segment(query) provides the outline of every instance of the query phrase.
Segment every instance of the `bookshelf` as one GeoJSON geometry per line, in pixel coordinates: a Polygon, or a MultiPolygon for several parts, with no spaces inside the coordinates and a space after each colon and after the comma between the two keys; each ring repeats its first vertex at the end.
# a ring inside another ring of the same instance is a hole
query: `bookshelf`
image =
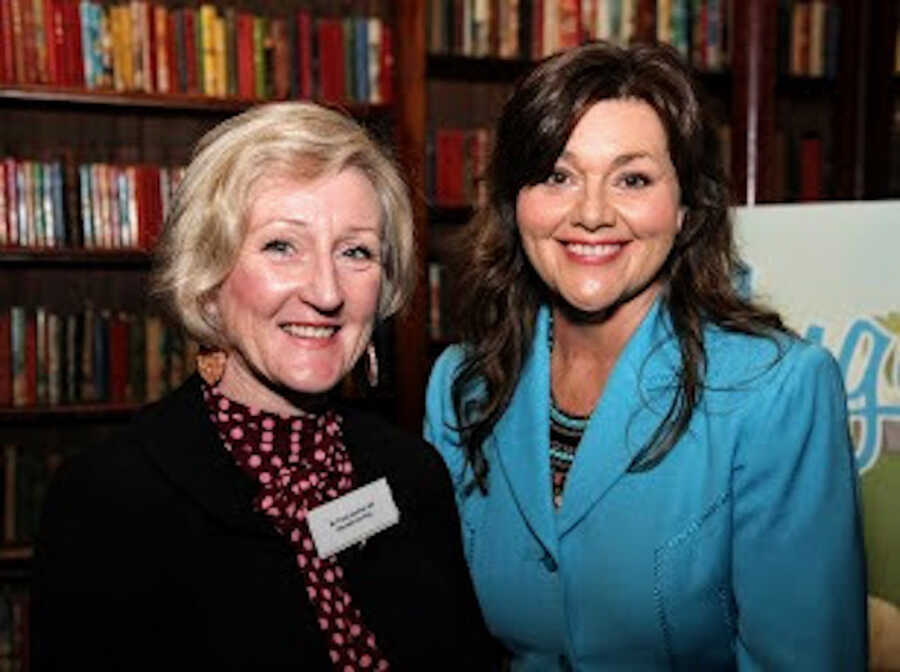
{"type": "MultiPolygon", "coordinates": [[[[14,305],[36,323],[38,308],[61,324],[81,319],[87,308],[114,319],[120,314],[138,322],[158,312],[146,295],[155,225],[160,226],[166,201],[177,182],[177,167],[187,165],[194,142],[217,123],[258,103],[272,100],[308,98],[344,109],[392,147],[410,175],[421,175],[424,114],[424,50],[415,38],[422,37],[419,1],[327,3],[297,0],[281,3],[224,2],[185,5],[179,2],[42,0],[48,22],[60,12],[57,39],[37,25],[16,25],[12,12],[33,6],[31,0],[0,0],[0,166],[5,158],[15,179],[10,193],[5,168],[0,201],[0,340],[0,358],[0,482],[3,506],[0,561],[0,633],[0,665],[25,663],[19,631],[26,606],[33,530],[21,537],[22,520],[34,521],[51,469],[71,451],[100,441],[127,422],[139,405],[160,395],[190,372],[192,349],[182,342],[158,389],[130,389],[124,394],[47,393],[49,382],[35,382],[26,399],[13,400],[10,319],[14,305]],[[88,237],[82,205],[94,198],[87,212],[105,227],[96,239],[88,237]],[[184,44],[186,22],[196,21],[194,52],[184,44]],[[20,174],[36,179],[46,164],[47,183],[15,183],[20,174]],[[85,166],[93,188],[108,188],[109,192],[83,191],[85,166]],[[99,25],[77,13],[87,7],[103,20],[99,25]],[[29,224],[19,228],[19,201],[10,201],[10,194],[21,202],[29,224]],[[16,237],[11,237],[11,206],[16,208],[16,237]],[[125,18],[123,10],[148,13],[145,25],[138,14],[125,18]],[[111,31],[105,40],[93,34],[106,26],[111,31]],[[90,54],[79,44],[90,40],[96,40],[90,54]],[[132,50],[122,36],[127,21],[132,50]],[[37,215],[47,228],[38,233],[37,215]],[[242,21],[253,28],[242,34],[242,21]],[[147,200],[140,213],[141,192],[147,200]],[[46,209],[37,206],[46,196],[46,209]]],[[[374,406],[418,432],[424,376],[422,324],[415,308],[406,317],[393,319],[383,331],[391,390],[379,390],[374,406]]],[[[424,227],[423,211],[418,205],[417,226],[424,227]]]]}
{"type": "MultiPolygon", "coordinates": [[[[581,7],[581,37],[595,35],[594,28],[603,24],[608,39],[621,42],[664,39],[688,54],[706,90],[714,113],[723,126],[735,202],[741,204],[810,200],[837,200],[896,197],[900,194],[900,82],[897,66],[898,4],[895,0],[703,0],[699,2],[640,0],[571,3],[561,0],[519,4],[519,50],[501,59],[496,52],[504,38],[491,32],[499,29],[491,17],[454,14],[447,0],[430,0],[426,18],[429,140],[426,144],[428,165],[447,165],[438,159],[434,130],[443,126],[462,128],[491,126],[512,83],[544,52],[535,46],[535,34],[547,41],[546,14],[553,14],[559,44],[571,39],[572,8],[581,7]],[[723,40],[711,57],[697,48],[696,12],[716,10],[723,40]],[[533,21],[535,7],[543,8],[544,24],[533,21]],[[671,21],[660,21],[659,9],[669,7],[671,21]],[[691,28],[677,30],[676,23],[685,20],[681,10],[691,28]],[[611,13],[603,20],[596,18],[600,7],[611,13]],[[467,35],[464,27],[467,16],[473,25],[467,35]],[[630,29],[623,26],[627,16],[631,19],[630,29]]],[[[455,203],[441,203],[433,170],[426,189],[430,204],[428,262],[443,265],[450,255],[447,229],[457,227],[467,211],[448,216],[455,203]]],[[[446,338],[442,335],[429,345],[429,355],[440,351],[446,338]]]]}

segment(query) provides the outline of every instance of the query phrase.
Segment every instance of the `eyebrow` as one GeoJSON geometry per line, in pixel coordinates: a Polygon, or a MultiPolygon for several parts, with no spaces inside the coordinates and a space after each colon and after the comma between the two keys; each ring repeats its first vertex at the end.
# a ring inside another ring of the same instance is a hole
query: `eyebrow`
{"type": "MultiPolygon", "coordinates": [[[[644,158],[652,160],[656,160],[653,154],[648,151],[636,151],[619,155],[614,158],[611,165],[611,169],[614,170],[633,161],[644,158]]],[[[570,151],[564,150],[560,156],[561,159],[571,160],[577,162],[577,156],[570,151]]]]}
{"type": "MultiPolygon", "coordinates": [[[[289,217],[273,217],[268,223],[273,223],[277,222],[304,227],[309,227],[315,225],[305,219],[287,216],[289,217]]],[[[348,231],[352,233],[366,233],[370,232],[378,235],[380,228],[380,219],[372,225],[354,225],[348,228],[348,231]]]]}

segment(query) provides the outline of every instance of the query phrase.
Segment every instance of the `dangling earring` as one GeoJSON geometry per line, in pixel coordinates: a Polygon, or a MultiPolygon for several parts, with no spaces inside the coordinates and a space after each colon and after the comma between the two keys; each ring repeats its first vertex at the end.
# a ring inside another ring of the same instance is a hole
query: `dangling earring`
{"type": "Polygon", "coordinates": [[[374,345],[370,342],[366,348],[367,362],[366,372],[369,385],[373,388],[377,387],[379,375],[378,363],[376,351],[374,345]]]}
{"type": "Polygon", "coordinates": [[[220,350],[211,350],[202,350],[197,356],[196,361],[196,367],[199,374],[208,385],[213,386],[217,384],[223,376],[227,357],[226,353],[220,350]]]}

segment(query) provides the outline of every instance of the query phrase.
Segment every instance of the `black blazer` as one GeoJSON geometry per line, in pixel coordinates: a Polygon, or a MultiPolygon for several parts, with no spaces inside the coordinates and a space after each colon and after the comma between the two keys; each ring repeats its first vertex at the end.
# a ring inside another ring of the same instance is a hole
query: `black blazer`
{"type": "MultiPolygon", "coordinates": [[[[331,663],[291,547],[251,505],[256,486],[236,465],[224,449],[202,403],[199,378],[195,376],[173,394],[141,411],[125,432],[104,446],[79,454],[62,467],[47,497],[36,551],[32,609],[32,662],[35,670],[78,669],[331,670],[331,663]]],[[[461,550],[459,525],[448,473],[435,451],[421,440],[395,430],[377,416],[344,408],[344,439],[353,462],[358,486],[386,476],[401,514],[399,524],[340,554],[352,595],[395,670],[492,670],[493,644],[487,636],[461,550]]]]}

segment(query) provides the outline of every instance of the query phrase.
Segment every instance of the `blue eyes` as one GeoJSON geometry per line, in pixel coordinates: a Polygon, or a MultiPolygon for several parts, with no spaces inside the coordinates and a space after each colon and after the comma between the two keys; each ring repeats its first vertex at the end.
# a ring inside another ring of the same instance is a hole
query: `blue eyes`
{"type": "Polygon", "coordinates": [[[271,251],[281,253],[286,253],[291,249],[291,245],[287,241],[281,240],[275,240],[266,242],[263,247],[263,251],[271,251]]]}
{"type": "Polygon", "coordinates": [[[373,253],[367,246],[360,245],[348,249],[343,252],[343,255],[355,260],[371,260],[375,257],[373,253]]]}
{"type": "MultiPolygon", "coordinates": [[[[360,244],[348,247],[340,252],[342,257],[355,261],[370,261],[376,258],[374,251],[367,245],[360,244]]],[[[282,239],[274,239],[264,243],[262,247],[262,252],[271,252],[277,255],[288,255],[296,250],[295,246],[291,243],[282,239]]]]}

